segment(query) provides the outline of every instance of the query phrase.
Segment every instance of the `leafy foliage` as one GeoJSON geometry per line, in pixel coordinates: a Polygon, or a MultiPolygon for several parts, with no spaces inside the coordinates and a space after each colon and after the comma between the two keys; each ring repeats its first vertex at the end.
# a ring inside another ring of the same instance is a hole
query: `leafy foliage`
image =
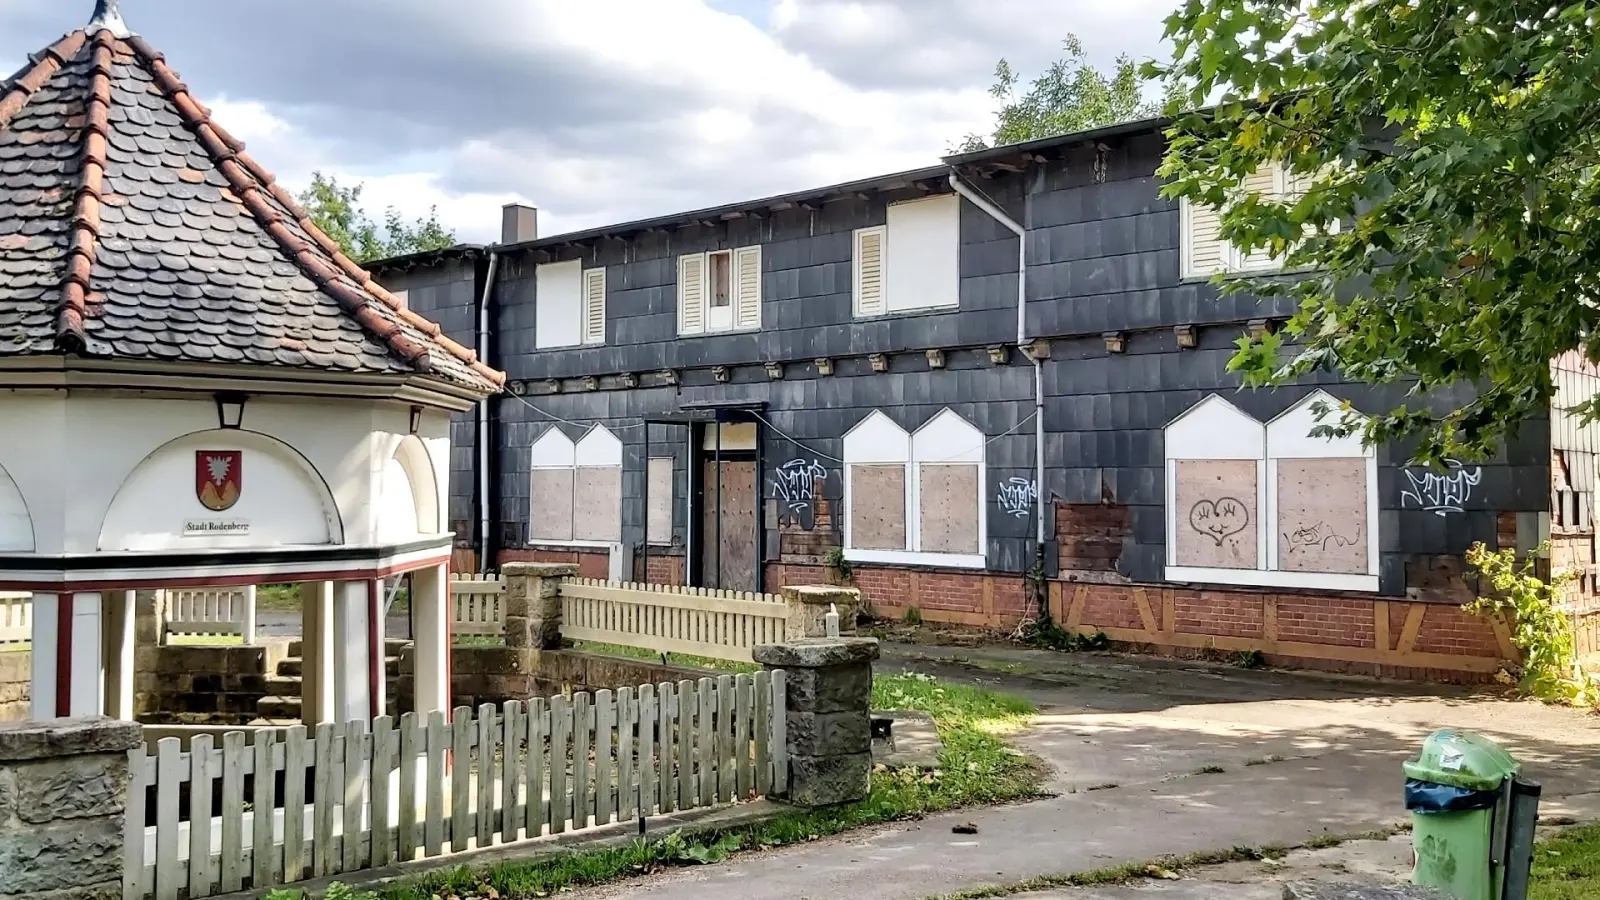
{"type": "Polygon", "coordinates": [[[1050,618],[1043,618],[1028,624],[1021,636],[1024,643],[1043,648],[1066,651],[1093,650],[1104,650],[1110,648],[1110,639],[1103,631],[1087,635],[1064,629],[1050,618]]]}
{"type": "Polygon", "coordinates": [[[1536,553],[1519,564],[1514,549],[1490,551],[1481,542],[1468,550],[1467,561],[1487,582],[1488,589],[1464,609],[1479,616],[1501,616],[1513,624],[1512,642],[1522,653],[1519,689],[1546,702],[1590,706],[1600,699],[1596,686],[1577,660],[1575,631],[1568,617],[1557,607],[1560,588],[1570,576],[1562,575],[1548,582],[1535,576],[1536,553]]]}
{"type": "Polygon", "coordinates": [[[368,218],[360,203],[364,185],[344,186],[335,178],[314,172],[310,186],[298,195],[297,199],[320,229],[338,244],[347,256],[358,262],[363,262],[414,253],[448,248],[456,243],[455,235],[439,222],[436,207],[427,216],[408,223],[393,206],[386,210],[382,228],[368,218]]]}
{"type": "Polygon", "coordinates": [[[1217,97],[1214,114],[1185,113],[1175,122],[1164,167],[1167,195],[1225,207],[1221,235],[1246,251],[1268,248],[1311,270],[1304,279],[1231,282],[1225,288],[1298,300],[1287,343],[1275,334],[1243,348],[1233,361],[1250,385],[1274,384],[1325,368],[1366,382],[1414,384],[1412,399],[1363,424],[1350,415],[1333,415],[1334,429],[1378,442],[1415,436],[1418,459],[1481,458],[1519,421],[1546,410],[1552,395],[1550,359],[1572,349],[1599,360],[1600,241],[1600,54],[1593,39],[1600,15],[1592,4],[1567,0],[1543,4],[1429,0],[1375,4],[1356,0],[1187,0],[1166,22],[1174,61],[1145,67],[1145,76],[1179,79],[1190,86],[1182,104],[1195,108],[1217,97]],[[1306,195],[1286,202],[1236,192],[1243,178],[1270,161],[1309,181],[1306,195]],[[1442,400],[1439,390],[1464,385],[1442,400]]]}
{"type": "Polygon", "coordinates": [[[842,582],[849,582],[853,577],[853,567],[851,563],[846,557],[842,549],[836,547],[828,550],[824,557],[824,566],[837,578],[842,582]]]}
{"type": "Polygon", "coordinates": [[[987,137],[969,133],[957,149],[966,152],[1057,135],[1152,116],[1158,113],[1159,105],[1143,98],[1147,80],[1129,55],[1119,55],[1109,75],[1092,66],[1080,40],[1070,33],[1063,42],[1064,57],[1055,61],[1019,95],[1023,79],[1005,58],[998,61],[990,94],[1001,103],[993,133],[987,137]]]}

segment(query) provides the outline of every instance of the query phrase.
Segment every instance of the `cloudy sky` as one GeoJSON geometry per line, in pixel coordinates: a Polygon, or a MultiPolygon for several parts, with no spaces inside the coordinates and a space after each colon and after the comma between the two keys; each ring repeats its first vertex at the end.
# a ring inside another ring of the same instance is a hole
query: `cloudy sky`
{"type": "MultiPolygon", "coordinates": [[[[314,169],[366,183],[370,212],[392,205],[415,215],[433,206],[464,241],[497,238],[500,204],[518,199],[541,207],[541,232],[548,234],[761,196],[931,164],[966,133],[985,130],[996,103],[986,94],[995,61],[1004,55],[1029,75],[1052,59],[1064,34],[1076,32],[1101,64],[1123,51],[1142,59],[1158,52],[1161,23],[1173,0],[591,0],[121,0],[125,20],[160,50],[227,128],[290,187],[301,187],[314,169]]],[[[32,53],[88,19],[94,0],[0,0],[0,74],[13,71],[32,53]]]]}

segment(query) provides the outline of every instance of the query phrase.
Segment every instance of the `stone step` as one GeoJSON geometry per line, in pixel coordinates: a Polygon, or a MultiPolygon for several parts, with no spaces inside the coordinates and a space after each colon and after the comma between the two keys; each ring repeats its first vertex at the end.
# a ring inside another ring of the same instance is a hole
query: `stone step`
{"type": "MultiPolygon", "coordinates": [[[[283,677],[303,677],[304,673],[303,658],[296,656],[291,656],[279,660],[277,667],[276,674],[283,677]]],[[[385,672],[387,677],[391,679],[397,678],[401,675],[400,664],[400,658],[396,656],[390,656],[385,659],[385,672]]]]}
{"type": "Polygon", "coordinates": [[[266,678],[266,691],[269,696],[282,697],[303,697],[303,679],[298,676],[289,676],[277,675],[266,678]]]}
{"type": "MultiPolygon", "coordinates": [[[[390,656],[397,656],[401,650],[413,644],[410,639],[390,638],[385,638],[386,653],[390,656]]],[[[289,642],[287,649],[287,654],[292,657],[303,657],[303,639],[297,638],[289,642]]]]}
{"type": "Polygon", "coordinates": [[[257,715],[266,719],[300,719],[302,707],[302,699],[298,696],[268,696],[262,698],[257,704],[257,715]]]}

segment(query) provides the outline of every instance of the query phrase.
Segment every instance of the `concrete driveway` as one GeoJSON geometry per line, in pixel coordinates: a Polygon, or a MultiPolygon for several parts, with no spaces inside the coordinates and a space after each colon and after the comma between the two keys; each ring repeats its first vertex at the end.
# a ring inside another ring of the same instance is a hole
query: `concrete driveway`
{"type": "Polygon", "coordinates": [[[1351,678],[1314,677],[1115,655],[889,646],[881,665],[885,670],[912,669],[1028,695],[1040,708],[1039,718],[1017,742],[1050,764],[1052,798],[1014,806],[964,811],[781,850],[738,857],[728,864],[676,872],[583,893],[582,897],[666,900],[783,900],[864,896],[906,900],[1183,853],[1245,845],[1298,844],[1321,835],[1353,835],[1403,823],[1400,764],[1433,729],[1448,726],[1476,730],[1506,744],[1544,786],[1544,812],[1600,819],[1600,718],[1462,689],[1437,689],[1351,678]],[[953,835],[952,824],[977,824],[976,835],[953,835]]]}

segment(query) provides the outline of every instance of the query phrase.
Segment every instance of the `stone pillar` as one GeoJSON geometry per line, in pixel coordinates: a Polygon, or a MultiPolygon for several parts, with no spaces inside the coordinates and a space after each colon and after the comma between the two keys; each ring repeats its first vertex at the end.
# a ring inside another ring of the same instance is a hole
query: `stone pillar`
{"type": "Polygon", "coordinates": [[[108,900],[122,896],[124,819],[129,783],[128,751],[142,744],[142,728],[135,723],[95,718],[0,724],[0,900],[43,898],[54,900],[108,900]]]}
{"type": "Polygon", "coordinates": [[[798,806],[817,807],[849,802],[865,798],[872,766],[870,724],[872,663],[879,655],[878,641],[871,638],[844,638],[836,639],[808,639],[754,648],[754,660],[768,669],[783,669],[786,677],[786,738],[790,769],[787,799],[798,806]]]}
{"type": "Polygon", "coordinates": [[[415,657],[414,668],[414,710],[423,720],[432,711],[450,712],[451,692],[450,651],[452,646],[450,607],[448,592],[448,565],[437,565],[412,572],[411,618],[415,657]]]}
{"type": "Polygon", "coordinates": [[[165,644],[166,596],[165,590],[141,590],[136,592],[135,629],[135,641],[140,646],[151,646],[165,644]]]}
{"type": "Polygon", "coordinates": [[[302,723],[309,727],[325,722],[334,722],[334,661],[332,624],[334,605],[334,586],[332,582],[307,582],[301,584],[302,614],[302,723]]]}
{"type": "Polygon", "coordinates": [[[577,575],[578,567],[573,564],[519,563],[503,564],[501,571],[505,584],[505,634],[508,648],[559,649],[561,642],[561,604],[558,587],[563,579],[577,575]]]}
{"type": "Polygon", "coordinates": [[[840,618],[840,636],[846,636],[855,634],[857,613],[861,606],[861,594],[857,589],[828,585],[803,585],[782,588],[781,593],[789,608],[785,634],[788,641],[826,637],[824,617],[831,607],[836,607],[840,618]]]}

